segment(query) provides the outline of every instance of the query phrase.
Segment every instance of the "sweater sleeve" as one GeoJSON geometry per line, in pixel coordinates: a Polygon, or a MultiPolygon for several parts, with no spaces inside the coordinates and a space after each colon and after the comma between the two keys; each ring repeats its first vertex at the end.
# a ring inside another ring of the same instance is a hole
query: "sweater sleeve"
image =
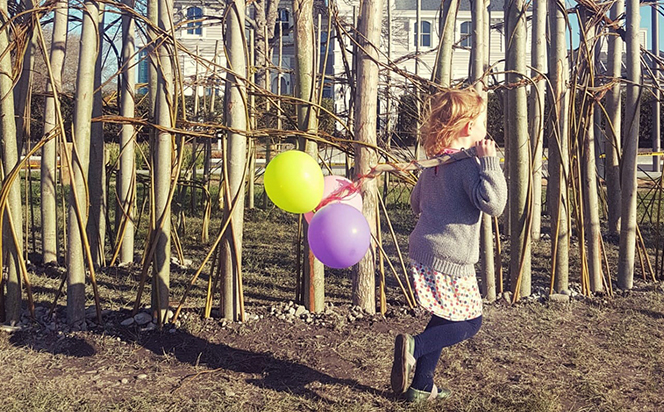
{"type": "Polygon", "coordinates": [[[480,210],[492,216],[499,216],[503,211],[505,207],[507,199],[507,187],[504,175],[500,165],[498,156],[490,157],[479,157],[479,175],[466,184],[466,190],[473,204],[480,210]]]}
{"type": "Polygon", "coordinates": [[[410,200],[411,209],[412,209],[415,214],[415,215],[419,215],[421,213],[420,204],[421,176],[418,180],[411,193],[410,200]]]}

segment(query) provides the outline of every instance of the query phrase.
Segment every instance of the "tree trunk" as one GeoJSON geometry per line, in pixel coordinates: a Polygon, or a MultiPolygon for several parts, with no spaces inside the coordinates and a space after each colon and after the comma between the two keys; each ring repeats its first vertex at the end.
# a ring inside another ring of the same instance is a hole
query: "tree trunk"
{"type": "MultiPolygon", "coordinates": [[[[620,228],[621,198],[621,189],[619,157],[622,149],[621,98],[621,84],[620,86],[622,59],[622,39],[616,35],[610,35],[608,39],[608,75],[611,79],[616,81],[611,89],[607,92],[606,99],[607,122],[606,127],[605,157],[604,166],[606,183],[608,211],[608,232],[613,235],[618,235],[620,228]]],[[[616,0],[611,8],[610,19],[615,22],[624,12],[624,0],[616,0]]]]}
{"type": "MultiPolygon", "coordinates": [[[[103,122],[92,122],[91,129],[90,152],[90,163],[94,166],[89,169],[88,182],[90,201],[90,209],[87,226],[87,231],[94,264],[100,266],[105,266],[105,245],[106,223],[107,199],[106,194],[105,149],[103,131],[103,122]]],[[[94,85],[95,89],[92,118],[102,117],[102,104],[101,77],[103,56],[101,52],[97,54],[94,85]]],[[[100,12],[98,30],[100,50],[103,41],[104,19],[104,3],[99,3],[100,12]]]]}
{"type": "Polygon", "coordinates": [[[441,1],[441,16],[439,28],[439,32],[442,33],[437,53],[436,65],[433,75],[434,82],[444,87],[450,87],[452,72],[452,63],[453,45],[455,41],[455,25],[459,2],[458,0],[441,1]]]}
{"type": "Polygon", "coordinates": [[[94,1],[86,1],[83,16],[79,68],[78,67],[73,129],[74,127],[72,166],[73,177],[69,199],[68,220],[67,264],[68,268],[67,299],[67,320],[70,325],[81,325],[85,320],[85,271],[84,248],[90,245],[84,245],[82,233],[85,229],[88,211],[86,179],[88,175],[89,165],[91,122],[95,75],[95,64],[99,48],[98,23],[100,13],[99,4],[94,1]],[[77,215],[77,208],[81,219],[81,227],[77,215]]]}
{"type": "MultiPolygon", "coordinates": [[[[510,139],[509,171],[510,223],[510,277],[512,290],[516,296],[527,297],[531,292],[531,251],[530,232],[531,206],[528,199],[531,186],[530,151],[528,133],[527,93],[524,85],[508,88],[507,93],[508,121],[510,125],[508,132],[510,139]]],[[[508,84],[514,85],[527,76],[525,63],[526,43],[525,1],[521,0],[516,0],[508,3],[505,14],[506,22],[506,41],[507,49],[506,64],[508,84]]]]}
{"type": "Polygon", "coordinates": [[[629,0],[626,4],[626,31],[627,87],[626,110],[623,127],[626,133],[622,159],[621,182],[622,194],[620,238],[618,274],[618,286],[622,289],[629,289],[633,288],[634,266],[634,260],[636,240],[637,189],[636,174],[639,132],[641,81],[640,52],[639,30],[640,26],[639,2],[635,0],[629,0]]]}
{"type": "MultiPolygon", "coordinates": [[[[530,95],[530,127],[531,149],[533,155],[532,170],[533,189],[532,194],[533,203],[532,212],[532,227],[531,232],[533,240],[538,241],[541,235],[542,195],[542,168],[544,125],[544,110],[546,87],[546,81],[543,77],[535,82],[530,95]]],[[[546,0],[535,0],[533,4],[532,35],[532,49],[531,53],[532,65],[532,77],[536,78],[540,73],[545,73],[546,63],[546,20],[547,4],[546,0]]]]}
{"type": "MultiPolygon", "coordinates": [[[[135,163],[135,127],[131,124],[124,124],[121,129],[120,144],[120,165],[117,176],[116,185],[116,194],[118,201],[118,205],[116,214],[119,218],[118,242],[120,241],[119,263],[133,263],[134,249],[134,234],[135,230],[133,220],[136,188],[135,163]]],[[[125,118],[135,118],[135,102],[134,98],[135,84],[135,71],[131,68],[135,51],[134,31],[135,27],[133,16],[125,12],[122,16],[122,32],[123,36],[122,59],[123,69],[121,75],[121,116],[125,118]]],[[[134,9],[135,0],[124,0],[124,4],[131,9],[134,9]]]]}
{"type": "MultiPolygon", "coordinates": [[[[156,134],[153,151],[154,195],[155,231],[152,237],[152,242],[157,242],[153,263],[152,312],[156,314],[160,323],[167,321],[167,314],[169,302],[170,286],[171,228],[171,196],[170,192],[172,175],[173,136],[169,131],[158,130],[156,134]]],[[[173,113],[174,83],[172,59],[175,55],[171,42],[163,42],[157,50],[159,65],[155,110],[157,125],[171,129],[174,125],[173,113]]],[[[158,16],[159,28],[167,32],[171,31],[173,4],[172,0],[158,0],[158,16]]]]}
{"type": "MultiPolygon", "coordinates": [[[[49,140],[42,146],[42,153],[40,173],[41,178],[40,193],[42,248],[43,264],[57,263],[58,255],[57,222],[56,208],[57,206],[56,195],[57,169],[56,165],[58,140],[65,138],[60,136],[49,140]]],[[[55,113],[59,108],[59,95],[62,90],[61,82],[65,56],[68,24],[68,5],[66,1],[62,0],[57,2],[55,9],[50,54],[50,61],[53,83],[51,83],[51,78],[47,79],[44,118],[44,136],[55,133],[60,126],[55,113]]]]}
{"type": "MultiPolygon", "coordinates": [[[[359,39],[360,47],[355,57],[357,61],[357,83],[355,103],[355,118],[354,131],[356,140],[374,147],[376,143],[376,131],[378,84],[378,54],[377,50],[380,40],[383,6],[382,0],[364,0],[361,5],[360,18],[358,23],[359,39]]],[[[368,252],[354,267],[352,298],[353,304],[361,307],[369,313],[374,314],[376,309],[375,294],[375,247],[373,243],[368,252]]],[[[363,182],[361,192],[363,199],[363,213],[369,224],[372,234],[376,234],[377,184],[374,178],[363,182]]],[[[369,173],[371,167],[377,163],[377,154],[375,150],[363,145],[359,145],[355,147],[356,167],[356,174],[363,175],[369,173]]]]}
{"type": "Polygon", "coordinates": [[[247,135],[241,131],[247,131],[247,105],[246,86],[242,79],[247,78],[247,63],[244,48],[245,1],[229,0],[227,4],[230,10],[227,16],[226,45],[229,69],[227,76],[225,99],[227,125],[236,132],[228,132],[228,147],[224,154],[227,170],[226,198],[224,216],[231,219],[231,223],[225,233],[221,248],[221,260],[223,272],[223,289],[222,316],[228,320],[244,320],[242,300],[242,286],[241,282],[242,268],[241,264],[245,182],[244,175],[247,153],[247,135]],[[232,201],[237,203],[231,213],[232,201]]]}
{"type": "Polygon", "coordinates": [[[551,46],[550,44],[548,66],[551,88],[549,92],[552,111],[550,133],[548,146],[549,180],[548,190],[550,191],[549,201],[551,213],[551,231],[553,266],[551,275],[555,277],[554,290],[558,292],[568,292],[569,260],[569,230],[570,224],[567,185],[569,162],[569,153],[567,119],[567,109],[569,101],[566,85],[568,77],[568,63],[565,34],[566,30],[566,12],[565,5],[555,0],[549,0],[548,10],[551,46]]]}
{"type": "MultiPolygon", "coordinates": [[[[295,97],[310,102],[316,102],[315,83],[315,73],[317,60],[314,39],[313,8],[313,0],[293,0],[293,12],[295,27],[294,31],[296,51],[296,78],[295,97]]],[[[304,305],[310,312],[321,312],[324,308],[324,266],[313,254],[309,247],[307,236],[308,223],[304,222],[304,254],[305,258],[304,271],[304,305]]],[[[298,129],[314,135],[317,131],[317,112],[311,104],[299,104],[297,108],[298,122],[298,129]]],[[[300,148],[315,159],[318,158],[318,148],[316,142],[301,137],[299,143],[300,148]]]]}

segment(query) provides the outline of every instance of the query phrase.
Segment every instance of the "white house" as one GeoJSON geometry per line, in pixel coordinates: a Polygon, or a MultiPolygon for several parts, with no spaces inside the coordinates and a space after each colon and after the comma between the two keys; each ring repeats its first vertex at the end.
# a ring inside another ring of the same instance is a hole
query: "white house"
{"type": "MultiPolygon", "coordinates": [[[[425,79],[431,79],[435,63],[437,49],[440,42],[440,0],[419,0],[419,14],[418,10],[418,0],[385,0],[380,49],[382,62],[386,63],[390,61],[403,72],[411,76],[418,76],[425,79]],[[391,32],[392,41],[389,50],[387,44],[391,32]],[[420,30],[418,30],[418,17],[420,30]]],[[[469,0],[461,0],[459,6],[455,27],[455,43],[453,48],[452,75],[453,81],[462,81],[468,77],[472,40],[471,36],[472,20],[469,0]]],[[[491,65],[501,61],[505,55],[505,37],[502,29],[504,1],[491,1],[489,7],[491,27],[489,39],[489,56],[491,65]]],[[[344,43],[338,35],[334,51],[335,78],[340,80],[335,84],[335,104],[338,112],[346,111],[349,98],[349,88],[344,73],[342,43],[345,47],[347,55],[351,55],[352,45],[346,36],[344,43]]],[[[349,0],[338,0],[339,15],[348,31],[352,26],[352,22],[358,10],[359,1],[349,0]]],[[[391,95],[400,93],[409,85],[406,77],[390,73],[391,95]]],[[[381,70],[381,84],[385,84],[387,71],[381,70]]],[[[502,71],[502,63],[496,68],[502,71]]],[[[526,46],[530,50],[530,40],[526,46]]],[[[526,58],[530,58],[529,51],[526,58]]],[[[380,103],[385,103],[383,98],[380,103]]]]}
{"type": "MultiPolygon", "coordinates": [[[[382,34],[380,49],[382,62],[387,63],[388,59],[403,72],[427,79],[431,78],[439,40],[440,0],[385,0],[382,34]],[[388,56],[387,40],[390,29],[392,41],[388,56]],[[419,14],[420,31],[417,24],[419,14]]],[[[179,62],[185,86],[189,85],[185,93],[191,95],[194,91],[192,84],[198,70],[198,79],[210,79],[197,93],[210,94],[216,82],[218,94],[222,88],[220,77],[224,75],[220,67],[225,67],[222,20],[224,3],[207,0],[176,0],[174,14],[178,41],[188,51],[179,53],[179,62]],[[216,67],[206,62],[216,62],[216,67]],[[199,55],[198,63],[194,55],[199,55]]],[[[316,29],[321,39],[319,49],[320,62],[327,52],[326,79],[323,96],[334,99],[335,109],[340,115],[347,111],[350,97],[347,70],[352,70],[353,46],[347,33],[352,33],[355,17],[359,10],[359,0],[334,0],[338,9],[338,15],[345,33],[332,30],[330,45],[327,44],[327,17],[314,18],[315,25],[321,24],[316,29]]],[[[293,83],[294,53],[293,25],[290,1],[281,1],[275,38],[273,42],[272,62],[275,68],[272,73],[272,92],[291,95],[293,83]]],[[[452,75],[454,81],[461,81],[468,76],[472,40],[469,36],[471,32],[471,13],[469,0],[461,0],[455,26],[455,42],[453,54],[452,75]]],[[[505,36],[502,25],[504,1],[490,1],[489,8],[490,25],[489,48],[489,62],[498,72],[502,70],[505,53],[505,36]]],[[[409,83],[404,76],[392,73],[389,78],[394,88],[391,93],[398,93],[409,83]]],[[[381,69],[381,87],[384,91],[387,69],[381,69]]],[[[526,46],[526,62],[530,62],[530,38],[526,46]]],[[[326,10],[326,0],[315,0],[321,2],[316,9],[326,10]]],[[[139,83],[147,71],[139,69],[139,83]]],[[[253,7],[247,6],[247,16],[252,17],[253,7]]],[[[642,36],[644,43],[646,35],[644,29],[642,36]]],[[[529,30],[531,23],[529,19],[527,23],[529,30]]]]}

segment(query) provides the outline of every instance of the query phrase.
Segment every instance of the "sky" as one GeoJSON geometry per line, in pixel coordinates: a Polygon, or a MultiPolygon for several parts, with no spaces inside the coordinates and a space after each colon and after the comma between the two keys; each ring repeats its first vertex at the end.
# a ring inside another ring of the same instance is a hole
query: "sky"
{"type": "MultiPolygon", "coordinates": [[[[648,29],[648,34],[647,38],[648,42],[648,48],[651,49],[652,39],[651,29],[652,19],[652,6],[646,6],[641,8],[641,22],[640,27],[648,29]]],[[[661,51],[664,47],[664,18],[659,11],[657,14],[659,35],[659,47],[661,51]]]]}
{"type": "MultiPolygon", "coordinates": [[[[642,6],[640,15],[641,15],[640,27],[648,29],[647,40],[647,45],[648,49],[651,49],[652,39],[651,29],[652,23],[652,6],[642,6]]],[[[569,14],[572,37],[572,42],[575,49],[578,45],[578,24],[575,15],[569,14]]],[[[659,24],[659,44],[660,50],[664,49],[664,17],[661,13],[657,13],[659,24]]],[[[568,9],[575,6],[577,2],[571,1],[567,1],[568,9]]],[[[661,8],[664,3],[658,2],[661,8]]]]}

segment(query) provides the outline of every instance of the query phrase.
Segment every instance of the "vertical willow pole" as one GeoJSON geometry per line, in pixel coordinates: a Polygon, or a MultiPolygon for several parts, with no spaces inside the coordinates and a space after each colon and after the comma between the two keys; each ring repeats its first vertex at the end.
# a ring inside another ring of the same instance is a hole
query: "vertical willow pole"
{"type": "Polygon", "coordinates": [[[441,1],[441,8],[439,30],[442,34],[438,48],[435,68],[433,74],[433,80],[438,84],[444,87],[450,87],[452,72],[452,57],[455,32],[455,25],[459,2],[458,0],[450,0],[448,1],[441,1]]]}
{"type": "MultiPolygon", "coordinates": [[[[3,252],[7,257],[5,263],[7,270],[7,280],[0,281],[0,285],[6,285],[7,291],[4,315],[4,320],[11,323],[19,323],[21,315],[22,289],[19,262],[22,251],[22,236],[17,236],[19,245],[14,244],[10,221],[13,222],[15,229],[19,230],[22,219],[20,183],[17,179],[11,184],[6,211],[3,222],[2,233],[3,252]]],[[[0,108],[2,115],[0,119],[0,137],[2,141],[2,164],[5,175],[18,164],[19,157],[18,142],[12,89],[13,85],[11,55],[9,51],[9,24],[5,24],[0,34],[0,50],[4,51],[0,56],[0,108]]],[[[0,21],[5,22],[5,16],[9,16],[7,0],[0,0],[0,21]]],[[[0,295],[4,293],[4,289],[0,287],[0,295]]]]}
{"type": "MultiPolygon", "coordinates": [[[[134,235],[133,208],[136,190],[135,185],[135,128],[130,122],[122,125],[120,140],[120,166],[118,171],[116,187],[116,194],[118,201],[118,213],[121,223],[119,232],[121,236],[117,239],[121,242],[119,258],[119,263],[129,263],[133,261],[134,249],[134,235]]],[[[122,16],[122,32],[123,36],[122,63],[124,68],[121,74],[121,116],[125,118],[133,118],[135,114],[135,103],[134,99],[135,83],[135,71],[132,66],[135,50],[134,36],[135,24],[132,15],[125,12],[122,16]]],[[[124,4],[130,9],[134,8],[135,0],[124,0],[124,4]]]]}
{"type": "MultiPolygon", "coordinates": [[[[378,83],[378,47],[380,40],[382,21],[383,4],[382,0],[364,0],[361,5],[360,18],[358,25],[359,43],[362,47],[355,56],[357,63],[357,79],[354,132],[357,140],[369,146],[357,145],[355,151],[357,173],[361,175],[368,174],[370,170],[377,162],[377,155],[376,150],[369,147],[376,145],[376,130],[378,83]]],[[[375,295],[375,246],[372,245],[366,255],[354,267],[353,290],[352,296],[353,304],[358,305],[371,314],[375,313],[376,308],[375,295]]],[[[376,234],[377,183],[373,179],[362,184],[363,212],[369,223],[372,234],[376,234]]]]}
{"type": "Polygon", "coordinates": [[[637,193],[636,170],[639,132],[641,84],[640,47],[639,33],[640,25],[640,2],[636,0],[627,0],[626,5],[626,36],[627,96],[625,105],[626,109],[623,126],[625,133],[625,142],[622,159],[621,178],[622,199],[621,212],[620,240],[618,270],[618,284],[621,289],[631,289],[633,285],[635,248],[636,242],[636,217],[637,193]]]}
{"type": "MultiPolygon", "coordinates": [[[[298,129],[314,135],[317,131],[317,111],[311,103],[316,101],[315,84],[316,64],[317,60],[314,38],[313,9],[314,0],[294,0],[293,5],[295,44],[296,53],[295,78],[296,84],[294,97],[310,103],[300,103],[297,107],[298,129]]],[[[324,266],[313,254],[308,246],[307,231],[308,224],[304,223],[304,255],[306,261],[304,265],[304,305],[309,311],[318,312],[324,309],[324,266]]],[[[304,151],[316,160],[318,156],[317,142],[300,137],[299,148],[304,151]]]]}
{"type": "MultiPolygon", "coordinates": [[[[272,85],[271,72],[269,63],[268,53],[266,52],[263,56],[263,66],[265,69],[265,90],[272,93],[272,85]]],[[[265,159],[264,165],[266,166],[270,162],[272,153],[272,136],[266,135],[264,140],[265,150],[265,159]]],[[[265,99],[265,113],[264,118],[266,121],[271,118],[270,114],[271,106],[269,99],[265,99]]],[[[267,209],[269,200],[266,191],[263,190],[262,201],[263,209],[267,209]]],[[[263,33],[263,39],[267,45],[268,39],[268,30],[265,26],[263,33]]],[[[267,127],[271,127],[274,123],[270,120],[267,127]]]]}
{"type": "MultiPolygon", "coordinates": [[[[195,69],[193,93],[194,97],[193,106],[193,115],[196,122],[201,121],[200,114],[200,98],[199,94],[200,88],[199,84],[200,80],[200,63],[199,59],[195,59],[195,69]]],[[[192,182],[197,180],[197,169],[195,160],[198,155],[199,139],[196,139],[192,151],[192,160],[191,164],[192,168],[190,177],[192,182]]],[[[190,192],[190,210],[192,215],[197,208],[197,189],[192,185],[190,192]]],[[[208,243],[208,228],[204,220],[202,231],[201,241],[204,243],[208,243]]],[[[200,49],[199,45],[196,45],[196,56],[200,56],[200,49]]]]}
{"type": "MultiPolygon", "coordinates": [[[[47,264],[57,262],[58,252],[56,206],[56,192],[57,172],[56,163],[58,139],[52,138],[43,145],[42,149],[41,168],[40,201],[41,213],[42,251],[43,263],[47,264]]],[[[60,0],[55,4],[54,19],[51,40],[50,61],[53,84],[50,77],[47,81],[44,115],[44,137],[58,129],[58,121],[56,115],[56,97],[61,91],[62,72],[64,64],[68,24],[68,6],[66,1],[60,0]]]]}
{"type": "MultiPolygon", "coordinates": [[[[392,127],[391,84],[392,81],[390,71],[386,71],[385,90],[385,126],[384,130],[385,136],[385,150],[389,153],[391,150],[392,127]]],[[[387,45],[387,57],[388,61],[392,61],[392,44],[393,40],[392,31],[392,0],[387,0],[387,45]]],[[[387,199],[390,183],[390,173],[386,173],[382,176],[383,180],[383,198],[387,203],[387,199]]]]}
{"type": "Polygon", "coordinates": [[[149,113],[153,121],[156,115],[156,100],[158,76],[158,63],[156,45],[157,39],[157,35],[152,28],[153,24],[156,28],[158,26],[159,0],[147,0],[147,18],[152,24],[152,25],[147,25],[147,35],[149,43],[146,48],[148,52],[148,81],[149,85],[148,90],[149,95],[150,111],[149,113]]]}
{"type": "MultiPolygon", "coordinates": [[[[621,195],[620,168],[619,159],[622,148],[621,97],[622,58],[623,42],[618,33],[612,31],[608,38],[608,75],[613,83],[606,96],[606,103],[607,119],[606,126],[605,159],[604,164],[606,184],[608,213],[608,232],[613,235],[618,235],[620,228],[621,195]]],[[[624,12],[624,0],[616,0],[613,4],[610,11],[610,19],[615,22],[624,12]]]]}
{"type": "MultiPolygon", "coordinates": [[[[661,105],[660,98],[661,96],[659,80],[659,73],[661,66],[658,60],[653,59],[652,64],[653,75],[657,87],[653,89],[654,98],[652,104],[652,151],[658,153],[661,149],[661,115],[660,111],[661,105]]],[[[651,27],[652,33],[651,48],[654,56],[660,57],[659,47],[659,14],[660,12],[658,3],[651,4],[651,27]]],[[[652,157],[653,163],[653,172],[661,172],[661,156],[657,155],[652,157]]]]}
{"type": "MultiPolygon", "coordinates": [[[[256,98],[255,100],[256,90],[256,35],[254,30],[250,30],[249,49],[250,79],[253,89],[250,95],[249,107],[250,109],[250,128],[255,130],[257,117],[256,109],[256,98]]],[[[250,139],[248,142],[248,148],[250,162],[247,179],[247,183],[248,187],[247,192],[247,207],[254,210],[255,184],[254,186],[255,176],[256,154],[257,148],[254,140],[250,139]]]]}
{"type": "Polygon", "coordinates": [[[595,56],[595,48],[599,46],[596,35],[597,29],[595,20],[589,12],[583,9],[581,15],[586,17],[582,23],[586,26],[581,38],[585,52],[582,59],[586,60],[587,69],[585,73],[587,89],[583,96],[587,106],[587,112],[582,113],[582,122],[584,126],[580,132],[580,136],[583,140],[581,148],[581,164],[584,224],[586,232],[585,236],[588,252],[587,259],[588,263],[589,285],[591,292],[598,292],[603,291],[600,244],[601,240],[597,187],[595,149],[595,109],[593,92],[595,88],[596,67],[595,56]]]}
{"type": "Polygon", "coordinates": [[[531,52],[532,68],[532,77],[537,79],[530,95],[530,130],[531,148],[533,156],[532,167],[533,192],[532,225],[531,233],[533,240],[538,241],[541,235],[542,195],[542,165],[544,130],[544,109],[546,86],[545,78],[537,77],[546,70],[546,24],[547,0],[534,0],[533,7],[531,52]]]}
{"type": "MultiPolygon", "coordinates": [[[[90,206],[87,229],[94,265],[105,266],[105,244],[107,201],[106,190],[105,153],[103,122],[97,121],[91,124],[90,149],[90,163],[94,166],[88,170],[88,186],[90,201],[90,206]]],[[[101,51],[103,39],[105,3],[99,3],[99,18],[98,23],[99,49],[95,64],[95,88],[92,117],[97,118],[102,116],[102,94],[101,85],[102,65],[103,55],[101,51]]]]}
{"type": "MultiPolygon", "coordinates": [[[[22,72],[14,90],[14,104],[16,117],[19,148],[22,145],[24,140],[30,138],[30,128],[31,110],[34,66],[35,56],[39,49],[37,37],[37,31],[33,28],[30,34],[30,38],[22,58],[22,72]]],[[[34,24],[39,24],[39,13],[33,12],[27,16],[34,24]]],[[[34,4],[32,0],[23,0],[22,2],[26,10],[30,10],[34,9],[34,4]]]]}
{"type": "Polygon", "coordinates": [[[567,118],[569,99],[567,91],[568,65],[565,34],[566,30],[566,11],[565,2],[560,0],[548,0],[548,20],[550,32],[550,45],[548,65],[551,88],[549,92],[552,114],[548,147],[549,183],[548,188],[550,192],[549,199],[551,214],[552,265],[553,289],[558,292],[566,292],[569,287],[569,232],[570,224],[567,185],[569,152],[567,118]]]}
{"type": "MultiPolygon", "coordinates": [[[[415,121],[415,139],[416,143],[415,152],[415,159],[419,160],[424,158],[425,154],[421,144],[422,104],[422,94],[419,86],[414,82],[414,90],[413,90],[415,101],[415,112],[416,116],[415,121]]],[[[420,45],[423,37],[422,32],[422,22],[420,17],[421,9],[421,0],[416,0],[416,11],[415,34],[415,59],[414,74],[417,79],[419,76],[419,69],[421,56],[420,53],[420,45]]]]}
{"type": "MultiPolygon", "coordinates": [[[[153,260],[152,311],[157,317],[160,324],[168,320],[167,316],[170,288],[171,207],[170,199],[173,147],[173,137],[170,131],[174,124],[173,112],[174,80],[172,59],[175,54],[170,43],[166,41],[161,43],[156,51],[158,58],[158,77],[155,110],[155,119],[157,124],[165,129],[157,130],[152,149],[153,164],[154,198],[154,222],[152,242],[157,242],[153,260]]],[[[158,24],[160,29],[168,33],[171,29],[173,4],[172,0],[158,0],[158,24]]]]}
{"type": "MultiPolygon", "coordinates": [[[[488,25],[484,18],[486,8],[484,0],[473,0],[471,4],[472,14],[472,27],[471,76],[471,82],[475,82],[475,88],[487,101],[487,93],[484,92],[483,84],[480,80],[482,79],[485,67],[486,55],[486,41],[485,31],[488,31],[488,25]]],[[[481,269],[480,274],[483,288],[482,292],[485,298],[493,302],[496,298],[495,268],[492,229],[492,217],[486,214],[482,214],[481,235],[481,269]]]]}
{"type": "Polygon", "coordinates": [[[484,10],[484,0],[474,0],[471,2],[472,24],[472,34],[471,39],[472,45],[470,71],[470,78],[471,82],[475,83],[475,88],[486,100],[486,94],[483,89],[482,84],[478,82],[482,77],[484,70],[484,57],[485,53],[484,34],[485,29],[483,8],[484,10]]]}
{"type": "Polygon", "coordinates": [[[78,326],[84,322],[85,299],[85,273],[84,248],[89,246],[84,244],[82,234],[86,229],[88,205],[86,195],[87,189],[85,181],[88,175],[91,127],[91,119],[93,107],[94,77],[97,55],[99,47],[98,22],[99,16],[99,4],[94,1],[86,1],[82,16],[83,19],[76,89],[76,101],[74,113],[73,155],[72,166],[73,177],[69,199],[68,220],[67,265],[68,269],[67,292],[67,319],[69,324],[78,326]]]}
{"type": "Polygon", "coordinates": [[[228,147],[223,154],[227,169],[226,198],[224,216],[232,221],[227,229],[220,249],[223,281],[223,289],[222,316],[228,320],[244,320],[244,314],[242,302],[241,275],[242,266],[241,261],[245,182],[244,173],[247,154],[246,131],[248,127],[247,118],[247,103],[246,86],[243,80],[247,78],[247,65],[244,34],[245,20],[245,2],[240,0],[229,0],[227,4],[230,9],[226,22],[227,27],[226,46],[229,70],[227,76],[225,98],[225,107],[227,123],[232,131],[228,133],[228,147]],[[232,202],[237,202],[233,209],[232,202]]]}
{"type": "Polygon", "coordinates": [[[526,75],[525,53],[526,49],[526,39],[525,2],[521,0],[507,2],[505,19],[506,23],[506,42],[507,46],[506,65],[508,87],[507,94],[508,118],[510,142],[509,169],[510,223],[510,273],[511,287],[515,294],[515,298],[529,296],[531,292],[531,244],[530,239],[531,199],[530,144],[528,136],[527,97],[525,86],[519,83],[526,75]]]}

